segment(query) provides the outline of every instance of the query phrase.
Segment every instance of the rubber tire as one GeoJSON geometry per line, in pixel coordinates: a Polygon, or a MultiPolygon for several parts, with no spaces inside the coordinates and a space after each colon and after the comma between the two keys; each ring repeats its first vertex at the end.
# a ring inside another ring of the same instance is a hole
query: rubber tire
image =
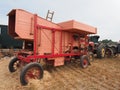
{"type": "Polygon", "coordinates": [[[8,66],[10,72],[15,72],[16,71],[13,66],[16,61],[18,61],[18,58],[16,57],[14,57],[10,62],[8,66]]]}
{"type": "Polygon", "coordinates": [[[111,48],[107,48],[106,52],[107,58],[108,56],[108,58],[113,57],[114,53],[113,54],[113,49],[111,48]],[[107,53],[111,53],[109,54],[107,54],[107,53]]]}
{"type": "Polygon", "coordinates": [[[82,57],[81,55],[80,62],[80,66],[83,68],[87,68],[90,63],[87,55],[83,55],[82,57]],[[87,63],[84,67],[84,60],[87,60],[87,63]]]}
{"type": "Polygon", "coordinates": [[[99,47],[98,45],[97,53],[97,57],[100,58],[100,59],[105,57],[105,47],[102,43],[99,47]],[[102,49],[104,49],[104,56],[102,56],[102,49]]]}
{"type": "Polygon", "coordinates": [[[43,77],[43,69],[41,65],[39,65],[41,64],[36,62],[32,62],[28,64],[27,64],[22,70],[20,74],[20,81],[22,85],[27,85],[28,83],[25,79],[25,75],[27,71],[33,67],[38,67],[41,73],[40,74],[40,78],[38,79],[42,79],[43,77]]]}

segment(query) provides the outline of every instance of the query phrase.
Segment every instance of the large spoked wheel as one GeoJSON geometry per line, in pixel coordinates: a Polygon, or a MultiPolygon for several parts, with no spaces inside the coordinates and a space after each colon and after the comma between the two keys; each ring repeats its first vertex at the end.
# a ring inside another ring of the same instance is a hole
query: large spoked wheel
{"type": "Polygon", "coordinates": [[[20,81],[22,85],[27,85],[31,79],[41,79],[43,76],[43,70],[42,66],[38,63],[37,62],[34,62],[27,64],[22,70],[20,74],[20,81]]]}
{"type": "Polygon", "coordinates": [[[18,69],[20,66],[20,62],[16,56],[15,58],[13,58],[10,62],[8,67],[10,72],[15,72],[17,69],[18,71],[18,69]]]}
{"type": "Polygon", "coordinates": [[[86,55],[83,55],[82,57],[81,55],[80,64],[82,68],[87,68],[89,64],[90,64],[87,56],[86,55]]]}

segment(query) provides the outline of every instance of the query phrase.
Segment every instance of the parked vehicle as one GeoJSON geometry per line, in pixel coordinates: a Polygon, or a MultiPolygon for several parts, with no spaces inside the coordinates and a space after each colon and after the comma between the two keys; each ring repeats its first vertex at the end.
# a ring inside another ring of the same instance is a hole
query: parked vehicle
{"type": "Polygon", "coordinates": [[[90,36],[89,39],[89,52],[93,53],[90,55],[94,56],[95,53],[98,59],[99,58],[110,57],[114,57],[117,56],[120,52],[120,43],[113,42],[103,43],[98,41],[98,39],[101,37],[97,35],[93,36],[90,36]]]}
{"type": "Polygon", "coordinates": [[[14,9],[8,14],[9,18],[9,34],[15,38],[18,39],[24,40],[25,42],[25,50],[22,51],[18,53],[17,57],[14,58],[10,61],[9,66],[9,70],[10,72],[14,72],[18,69],[23,66],[23,67],[20,74],[20,81],[22,85],[26,85],[29,81],[31,79],[41,79],[43,76],[43,67],[41,64],[42,60],[46,65],[60,66],[65,64],[65,62],[71,62],[72,59],[77,60],[80,62],[80,66],[83,68],[86,68],[90,64],[88,56],[88,47],[89,43],[88,36],[90,34],[95,34],[96,32],[96,28],[93,27],[73,20],[60,23],[56,24],[40,17],[35,14],[30,13],[26,11],[19,9],[14,9]]]}
{"type": "Polygon", "coordinates": [[[100,37],[101,36],[95,35],[97,36],[90,36],[89,39],[89,51],[93,53],[94,54],[96,54],[97,58],[104,58],[105,56],[106,49],[106,45],[105,44],[98,41],[100,37]]]}
{"type": "Polygon", "coordinates": [[[119,53],[120,55],[120,43],[110,42],[112,43],[107,43],[106,48],[106,53],[107,57],[114,57],[118,56],[119,53]]]}

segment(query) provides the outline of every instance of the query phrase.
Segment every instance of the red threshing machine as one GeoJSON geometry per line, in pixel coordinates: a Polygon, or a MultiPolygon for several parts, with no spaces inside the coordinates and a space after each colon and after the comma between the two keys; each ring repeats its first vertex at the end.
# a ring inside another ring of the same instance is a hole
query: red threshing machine
{"type": "Polygon", "coordinates": [[[33,14],[20,9],[14,9],[8,14],[9,18],[9,34],[16,39],[19,39],[24,40],[24,50],[19,52],[17,56],[10,61],[9,66],[9,71],[11,72],[15,72],[19,67],[23,67],[22,68],[20,75],[20,81],[22,85],[26,85],[29,81],[31,79],[41,79],[43,76],[43,68],[41,64],[41,61],[45,61],[43,62],[47,65],[59,66],[74,59],[75,60],[76,58],[79,62],[80,60],[80,66],[83,68],[85,68],[90,64],[88,56],[88,47],[89,43],[88,34],[95,34],[97,30],[94,27],[84,24],[78,22],[73,20],[60,23],[56,24],[46,20],[38,16],[36,15],[38,14],[33,14]]]}

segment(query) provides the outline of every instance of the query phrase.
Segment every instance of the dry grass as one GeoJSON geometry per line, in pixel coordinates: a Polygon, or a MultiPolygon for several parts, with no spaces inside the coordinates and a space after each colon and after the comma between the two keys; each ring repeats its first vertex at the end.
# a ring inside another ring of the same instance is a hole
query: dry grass
{"type": "Polygon", "coordinates": [[[58,67],[57,68],[53,68],[49,71],[44,70],[44,78],[40,80],[31,80],[29,84],[26,86],[21,86],[19,79],[20,71],[17,71],[13,73],[10,73],[8,69],[8,65],[11,58],[2,58],[0,61],[0,82],[1,82],[0,86],[0,90],[69,90],[90,90],[120,90],[120,57],[116,58],[110,58],[102,60],[96,60],[93,62],[91,63],[93,64],[86,69],[81,69],[79,66],[79,65],[70,64],[70,65],[58,67]]]}

